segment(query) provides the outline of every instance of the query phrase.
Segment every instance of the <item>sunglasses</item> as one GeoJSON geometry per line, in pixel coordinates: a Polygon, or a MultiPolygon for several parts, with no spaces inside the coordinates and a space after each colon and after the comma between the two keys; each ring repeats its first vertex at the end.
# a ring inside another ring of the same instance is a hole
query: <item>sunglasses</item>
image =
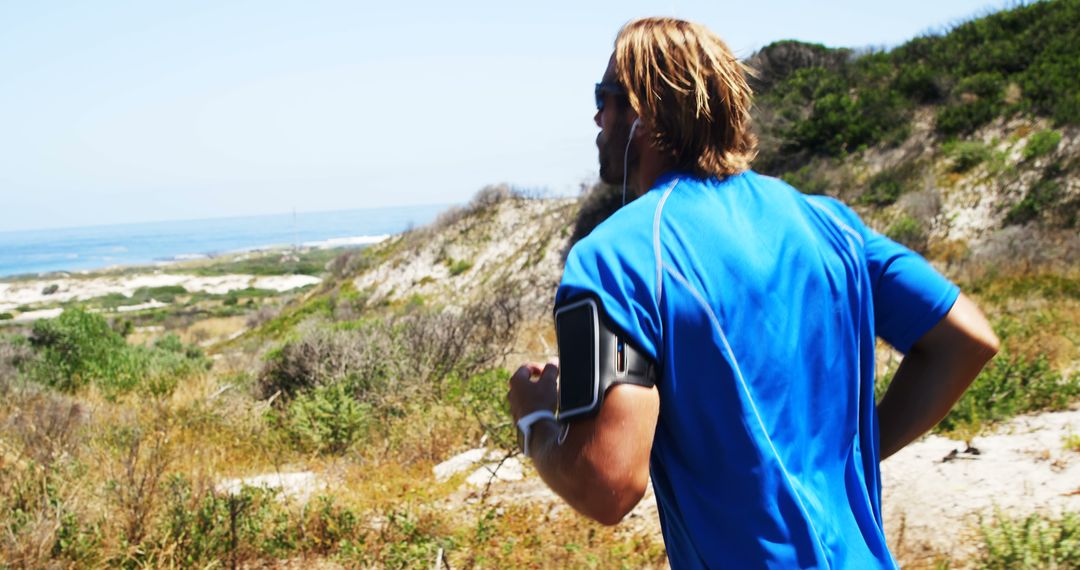
{"type": "Polygon", "coordinates": [[[616,83],[608,82],[600,82],[595,85],[595,98],[597,111],[603,111],[605,104],[606,95],[612,95],[624,98],[628,95],[623,87],[616,83]]]}

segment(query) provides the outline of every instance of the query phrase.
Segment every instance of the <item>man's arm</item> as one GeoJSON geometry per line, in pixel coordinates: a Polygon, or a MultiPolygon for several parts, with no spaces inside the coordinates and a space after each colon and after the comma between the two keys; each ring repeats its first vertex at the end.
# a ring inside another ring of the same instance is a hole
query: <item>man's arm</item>
{"type": "Polygon", "coordinates": [[[945,317],[914,344],[902,361],[890,385],[878,406],[880,433],[879,447],[881,459],[887,458],[936,425],[948,412],[986,364],[998,351],[999,341],[981,312],[967,297],[961,294],[945,317]]]}
{"type": "MultiPolygon", "coordinates": [[[[558,444],[560,428],[552,421],[543,421],[534,425],[529,445],[535,467],[546,484],[579,512],[603,524],[612,525],[618,523],[641,499],[646,489],[649,476],[649,459],[659,411],[659,398],[657,389],[620,383],[608,391],[599,412],[594,418],[572,420],[564,443],[558,444]]],[[[558,364],[549,364],[542,369],[538,365],[530,364],[521,367],[510,380],[510,404],[514,420],[538,409],[554,409],[558,364]]]]}

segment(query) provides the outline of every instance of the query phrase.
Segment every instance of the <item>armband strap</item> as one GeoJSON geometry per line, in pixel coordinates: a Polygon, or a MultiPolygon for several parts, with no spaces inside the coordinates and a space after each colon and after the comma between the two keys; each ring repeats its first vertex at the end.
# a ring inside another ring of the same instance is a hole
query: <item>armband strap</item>
{"type": "Polygon", "coordinates": [[[629,336],[613,325],[603,312],[600,302],[592,297],[586,297],[557,308],[555,312],[556,331],[560,360],[560,376],[558,388],[558,417],[559,422],[579,416],[591,416],[597,414],[608,389],[617,384],[631,384],[647,387],[655,386],[657,372],[653,360],[629,340],[629,336]]]}
{"type": "Polygon", "coordinates": [[[541,420],[547,420],[556,421],[556,417],[554,413],[548,410],[539,410],[528,414],[519,419],[516,424],[519,431],[519,436],[522,440],[521,445],[523,453],[526,457],[530,457],[529,441],[531,433],[531,429],[532,425],[541,420]]]}

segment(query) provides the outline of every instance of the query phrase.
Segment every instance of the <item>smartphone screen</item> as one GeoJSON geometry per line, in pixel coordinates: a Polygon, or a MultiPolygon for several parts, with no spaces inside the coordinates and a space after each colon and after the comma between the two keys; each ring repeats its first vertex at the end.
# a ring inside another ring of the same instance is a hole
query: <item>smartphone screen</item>
{"type": "Polygon", "coordinates": [[[598,329],[596,307],[593,301],[588,300],[567,306],[556,314],[556,330],[560,362],[559,403],[559,415],[573,415],[591,410],[597,399],[597,371],[598,329]]]}

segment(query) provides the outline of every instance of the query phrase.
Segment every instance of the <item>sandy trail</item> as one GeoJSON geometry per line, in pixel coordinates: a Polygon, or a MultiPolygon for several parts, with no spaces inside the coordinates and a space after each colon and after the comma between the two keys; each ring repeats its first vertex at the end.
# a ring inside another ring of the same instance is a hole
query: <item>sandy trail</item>
{"type": "Polygon", "coordinates": [[[1052,516],[1065,512],[1080,512],[1080,452],[1066,448],[1068,435],[1080,435],[1080,409],[1014,418],[990,434],[976,437],[972,443],[978,454],[965,453],[966,444],[939,436],[928,436],[902,450],[882,464],[883,488],[883,507],[887,535],[894,551],[905,554],[910,562],[918,562],[921,555],[928,558],[935,552],[963,560],[972,556],[978,543],[978,527],[981,516],[987,523],[997,512],[1010,517],[1025,516],[1036,512],[1052,516]]]}

